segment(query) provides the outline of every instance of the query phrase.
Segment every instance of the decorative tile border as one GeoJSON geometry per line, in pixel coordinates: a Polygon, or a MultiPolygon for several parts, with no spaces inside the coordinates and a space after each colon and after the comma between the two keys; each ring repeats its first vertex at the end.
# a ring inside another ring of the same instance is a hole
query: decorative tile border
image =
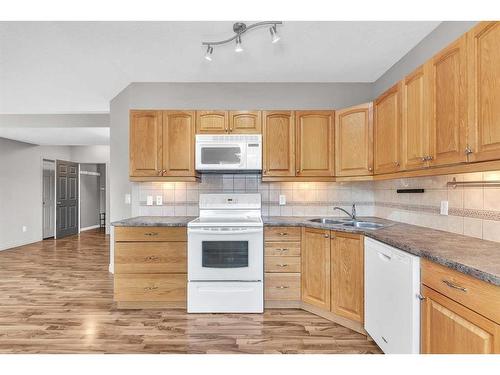
{"type": "MultiPolygon", "coordinates": [[[[500,211],[473,209],[450,208],[448,212],[449,216],[455,216],[487,220],[500,221],[500,211]]],[[[399,203],[381,202],[375,202],[375,207],[383,207],[392,208],[400,210],[410,211],[415,212],[422,212],[436,214],[440,214],[440,207],[428,205],[404,204],[399,203]]]]}

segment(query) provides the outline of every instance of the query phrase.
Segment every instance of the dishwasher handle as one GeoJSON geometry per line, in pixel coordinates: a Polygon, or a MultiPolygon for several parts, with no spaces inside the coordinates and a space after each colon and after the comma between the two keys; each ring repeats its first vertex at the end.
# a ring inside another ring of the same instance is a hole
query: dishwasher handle
{"type": "Polygon", "coordinates": [[[391,261],[392,257],[392,256],[379,251],[377,251],[379,258],[386,262],[391,261]]]}

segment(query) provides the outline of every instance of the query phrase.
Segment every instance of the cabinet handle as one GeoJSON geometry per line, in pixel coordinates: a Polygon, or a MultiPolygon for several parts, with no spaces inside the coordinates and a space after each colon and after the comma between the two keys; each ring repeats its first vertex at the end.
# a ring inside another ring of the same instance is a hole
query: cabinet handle
{"type": "Polygon", "coordinates": [[[289,234],[286,232],[281,232],[277,234],[281,235],[279,236],[285,236],[289,234]]]}
{"type": "Polygon", "coordinates": [[[279,254],[282,254],[288,252],[289,249],[285,248],[277,248],[279,249],[275,249],[281,253],[279,254]]]}
{"type": "Polygon", "coordinates": [[[422,156],[421,159],[422,162],[424,162],[428,160],[427,157],[428,156],[422,156]]]}
{"type": "Polygon", "coordinates": [[[298,168],[296,171],[296,174],[300,174],[300,170],[298,168]]]}
{"type": "Polygon", "coordinates": [[[281,289],[287,289],[290,287],[288,286],[280,285],[282,286],[277,286],[274,288],[281,289]]]}
{"type": "Polygon", "coordinates": [[[448,287],[459,290],[465,293],[467,292],[467,290],[466,288],[459,285],[455,284],[452,282],[448,280],[443,279],[442,282],[448,286],[448,287]]]}
{"type": "Polygon", "coordinates": [[[326,234],[324,234],[324,238],[330,238],[330,235],[326,234]]]}
{"type": "Polygon", "coordinates": [[[156,236],[160,233],[156,232],[148,232],[143,235],[147,236],[156,236]]]}
{"type": "Polygon", "coordinates": [[[158,288],[158,286],[153,286],[149,287],[145,287],[144,290],[146,291],[150,291],[157,290],[158,288]]]}
{"type": "Polygon", "coordinates": [[[277,264],[278,267],[282,267],[283,268],[288,266],[288,264],[277,264]]]}
{"type": "Polygon", "coordinates": [[[265,169],[263,169],[263,174],[266,174],[267,172],[267,170],[265,169]]]}
{"type": "Polygon", "coordinates": [[[419,300],[422,301],[426,299],[427,298],[423,296],[423,295],[419,293],[416,295],[419,300]]]}
{"type": "Polygon", "coordinates": [[[468,145],[465,150],[465,154],[468,155],[472,153],[473,153],[473,151],[468,145]]]}
{"type": "Polygon", "coordinates": [[[369,166],[368,171],[372,172],[370,171],[373,171],[373,169],[374,168],[370,167],[369,166]]]}
{"type": "Polygon", "coordinates": [[[158,176],[162,176],[163,172],[163,170],[159,170],[158,172],[158,176]]]}
{"type": "Polygon", "coordinates": [[[159,259],[158,257],[154,256],[149,256],[144,259],[147,261],[154,261],[159,259]]]}
{"type": "Polygon", "coordinates": [[[396,167],[399,167],[400,165],[399,161],[395,161],[394,164],[396,167]]]}

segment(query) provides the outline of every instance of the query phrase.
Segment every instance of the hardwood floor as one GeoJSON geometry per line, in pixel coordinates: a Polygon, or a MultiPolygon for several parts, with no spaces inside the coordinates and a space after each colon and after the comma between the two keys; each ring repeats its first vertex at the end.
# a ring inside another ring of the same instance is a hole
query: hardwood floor
{"type": "Polygon", "coordinates": [[[109,249],[109,238],[97,231],[88,231],[80,235],[58,240],[48,240],[0,252],[0,353],[381,353],[376,344],[355,332],[307,312],[295,309],[271,309],[262,314],[188,314],[183,310],[117,310],[112,303],[113,286],[112,276],[108,271],[109,249]]]}

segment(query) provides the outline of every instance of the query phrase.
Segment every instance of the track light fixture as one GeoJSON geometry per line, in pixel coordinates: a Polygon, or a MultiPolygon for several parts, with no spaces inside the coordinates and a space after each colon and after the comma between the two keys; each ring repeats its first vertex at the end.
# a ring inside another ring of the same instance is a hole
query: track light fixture
{"type": "Polygon", "coordinates": [[[277,25],[282,25],[282,21],[265,21],[252,24],[247,26],[246,24],[240,22],[233,24],[233,32],[236,34],[227,39],[219,41],[207,42],[202,42],[202,46],[207,46],[207,50],[205,55],[205,59],[212,62],[213,47],[217,45],[223,45],[236,40],[235,52],[241,52],[244,50],[242,44],[241,35],[250,30],[267,25],[272,25],[269,29],[272,38],[271,41],[273,43],[279,42],[280,38],[277,31],[277,25]]]}
{"type": "Polygon", "coordinates": [[[212,61],[212,59],[213,47],[209,45],[208,44],[207,50],[205,56],[204,56],[206,60],[211,61],[212,61]]]}
{"type": "Polygon", "coordinates": [[[272,42],[273,44],[279,41],[280,40],[280,36],[278,35],[276,25],[274,25],[269,28],[272,39],[272,42]]]}
{"type": "Polygon", "coordinates": [[[236,39],[236,43],[235,52],[243,52],[243,48],[241,42],[241,36],[238,36],[236,39]]]}

